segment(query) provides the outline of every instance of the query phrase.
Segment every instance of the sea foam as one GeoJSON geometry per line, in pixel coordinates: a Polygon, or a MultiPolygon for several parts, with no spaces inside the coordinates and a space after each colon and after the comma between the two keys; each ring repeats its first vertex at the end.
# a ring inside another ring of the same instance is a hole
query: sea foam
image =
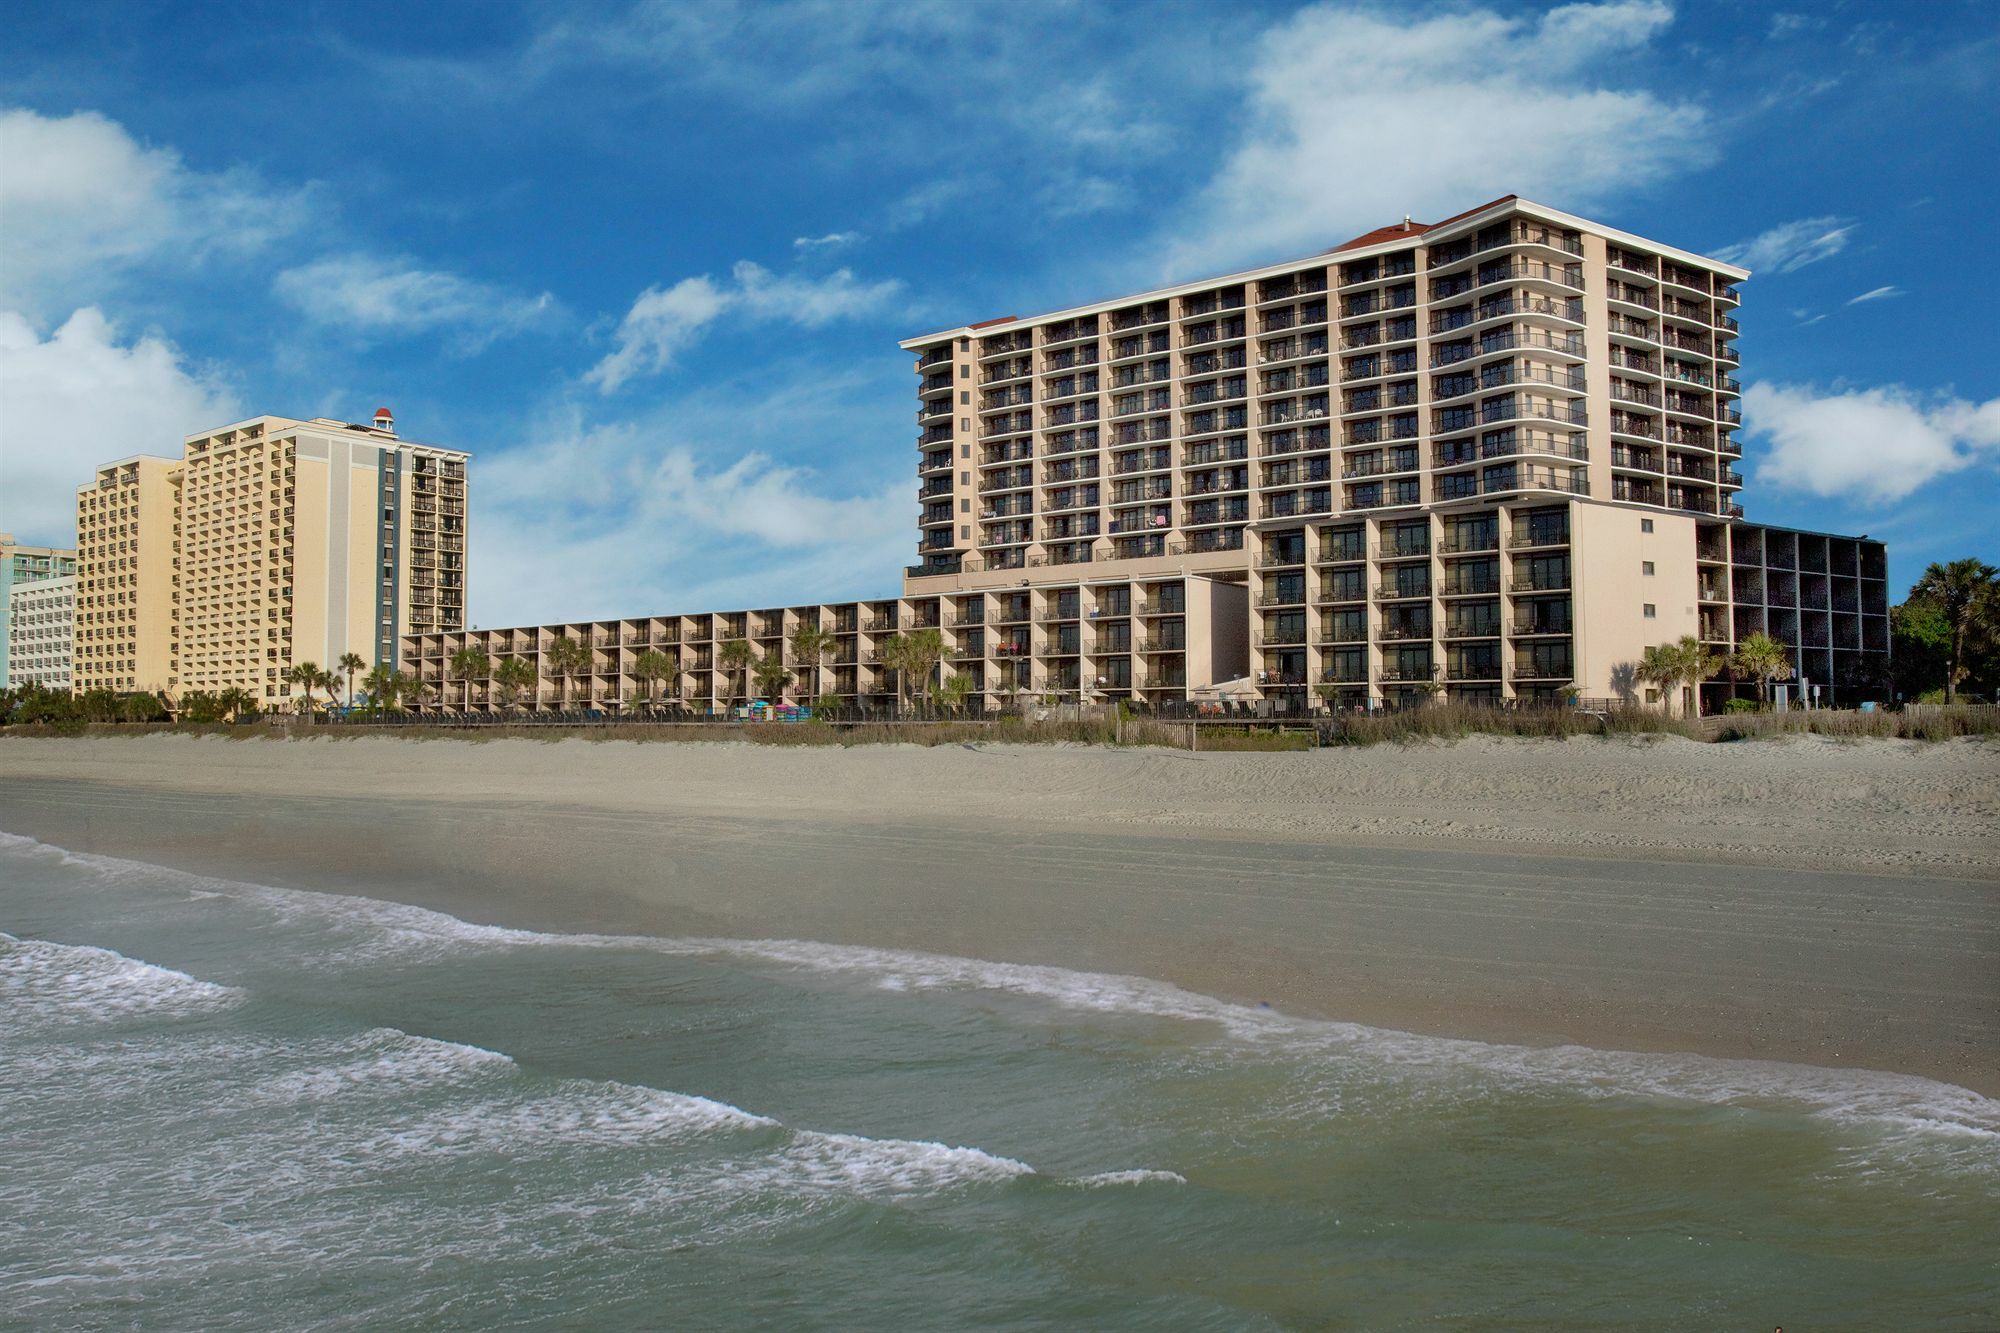
{"type": "Polygon", "coordinates": [[[124,956],[109,949],[18,938],[0,933],[0,1009],[6,1010],[10,1023],[18,1027],[60,1027],[117,1023],[139,1018],[176,1018],[216,1013],[243,1002],[243,991],[124,956]]]}

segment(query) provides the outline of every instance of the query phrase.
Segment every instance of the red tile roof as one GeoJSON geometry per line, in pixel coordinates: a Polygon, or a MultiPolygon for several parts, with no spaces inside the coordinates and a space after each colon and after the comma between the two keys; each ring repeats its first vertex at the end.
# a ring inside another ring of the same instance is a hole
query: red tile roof
{"type": "Polygon", "coordinates": [[[1502,204],[1518,200],[1519,196],[1510,194],[1434,223],[1422,223],[1407,221],[1376,229],[1341,244],[1325,253],[1337,253],[1391,241],[1405,237],[1414,237],[1502,204]]]}
{"type": "Polygon", "coordinates": [[[1403,237],[1414,237],[1428,231],[1436,224],[1405,222],[1376,229],[1341,244],[1326,253],[1337,253],[1394,240],[1403,237]]]}

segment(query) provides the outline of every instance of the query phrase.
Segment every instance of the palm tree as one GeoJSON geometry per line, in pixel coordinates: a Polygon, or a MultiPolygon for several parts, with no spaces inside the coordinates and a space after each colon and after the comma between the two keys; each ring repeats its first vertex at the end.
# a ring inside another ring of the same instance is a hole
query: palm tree
{"type": "Polygon", "coordinates": [[[657,649],[648,649],[636,655],[631,667],[631,674],[643,683],[646,694],[646,702],[650,705],[656,701],[658,682],[674,671],[674,661],[665,653],[657,649]]]}
{"type": "Polygon", "coordinates": [[[464,647],[452,653],[448,661],[451,671],[459,677],[464,686],[464,700],[463,711],[469,715],[471,709],[472,684],[475,678],[483,679],[491,675],[492,665],[490,655],[483,650],[471,647],[464,647]]]}
{"type": "Polygon", "coordinates": [[[332,673],[323,671],[315,662],[303,661],[293,665],[286,674],[287,680],[303,687],[303,708],[299,711],[310,711],[312,706],[312,693],[324,683],[328,689],[331,702],[332,673]]]}
{"type": "Polygon", "coordinates": [[[509,656],[501,661],[492,673],[498,695],[503,709],[511,709],[519,700],[522,694],[536,686],[539,678],[535,667],[524,657],[509,656]]]}
{"type": "Polygon", "coordinates": [[[1660,687],[1667,712],[1672,712],[1670,692],[1672,683],[1678,680],[1679,670],[1674,651],[1669,645],[1653,645],[1645,648],[1634,673],[1640,681],[1660,687]]]}
{"type": "Polygon", "coordinates": [[[751,645],[745,640],[737,639],[723,643],[718,650],[716,657],[717,663],[730,678],[732,703],[736,696],[734,690],[737,675],[740,671],[744,676],[744,695],[748,694],[748,670],[756,658],[751,645]]]}
{"type": "Polygon", "coordinates": [[[1931,563],[1911,590],[1910,600],[1929,602],[1944,615],[1951,635],[1947,664],[1946,703],[1955,703],[1957,686],[1967,676],[1966,643],[1976,626],[2000,621],[2000,570],[1969,557],[1943,564],[1931,563]]]}
{"type": "Polygon", "coordinates": [[[916,678],[921,699],[929,703],[934,673],[944,654],[944,645],[941,630],[934,628],[917,629],[907,636],[907,655],[910,668],[916,678]]]}
{"type": "Polygon", "coordinates": [[[907,697],[907,687],[912,655],[908,638],[901,633],[894,633],[881,640],[877,646],[877,656],[881,666],[895,673],[899,710],[907,697]]]}
{"type": "Polygon", "coordinates": [[[1757,679],[1760,705],[1768,702],[1769,681],[1790,679],[1793,673],[1789,652],[1784,645],[1761,631],[1748,636],[1740,642],[1729,663],[1736,672],[1757,679]]]}
{"type": "Polygon", "coordinates": [[[545,651],[545,664],[550,674],[561,682],[561,705],[566,708],[569,702],[570,686],[573,677],[590,665],[591,651],[575,639],[564,636],[554,640],[545,651]]]}
{"type": "Polygon", "coordinates": [[[1683,635],[1674,646],[1674,655],[1679,668],[1676,683],[1690,688],[1695,716],[1701,715],[1700,686],[1721,672],[1726,664],[1724,656],[1708,651],[1693,635],[1683,635]]]}
{"type": "Polygon", "coordinates": [[[397,687],[396,678],[400,673],[394,671],[385,664],[377,664],[366,673],[361,684],[370,698],[371,708],[378,709],[395,706],[397,687]]]}
{"type": "Polygon", "coordinates": [[[943,683],[940,688],[940,700],[949,711],[957,713],[964,709],[973,688],[973,678],[968,674],[960,671],[954,673],[951,679],[943,683]]]}
{"type": "Polygon", "coordinates": [[[345,702],[351,705],[354,695],[354,679],[355,673],[366,669],[367,663],[361,656],[350,650],[341,655],[337,663],[338,668],[344,672],[346,677],[345,702]]]}
{"type": "Polygon", "coordinates": [[[217,697],[217,708],[222,717],[233,720],[255,709],[256,700],[246,691],[238,687],[229,687],[221,691],[217,697]]]}
{"type": "Polygon", "coordinates": [[[817,700],[823,659],[835,647],[836,639],[832,633],[815,622],[802,622],[793,632],[790,643],[795,662],[810,672],[808,697],[817,700]]]}
{"type": "Polygon", "coordinates": [[[1725,665],[1723,658],[1706,650],[1693,635],[1683,635],[1676,643],[1648,647],[1644,652],[1635,674],[1642,680],[1660,686],[1669,712],[1673,711],[1673,696],[1683,686],[1693,690],[1693,712],[1700,714],[1699,685],[1716,675],[1725,665]]]}
{"type": "Polygon", "coordinates": [[[792,673],[777,657],[775,653],[758,662],[752,671],[758,698],[770,699],[781,698],[782,687],[790,681],[792,673]]]}

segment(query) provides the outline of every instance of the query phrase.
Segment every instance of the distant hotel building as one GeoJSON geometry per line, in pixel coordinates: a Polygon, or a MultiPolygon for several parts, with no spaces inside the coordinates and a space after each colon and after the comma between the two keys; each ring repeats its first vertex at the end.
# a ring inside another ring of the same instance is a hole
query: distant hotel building
{"type": "MultiPolygon", "coordinates": [[[[630,665],[649,646],[671,656],[679,691],[699,703],[726,700],[736,688],[715,667],[719,644],[744,637],[768,654],[801,618],[826,625],[840,643],[828,690],[861,702],[890,698],[890,679],[872,659],[889,628],[936,627],[946,642],[941,678],[968,677],[974,706],[1000,706],[1024,694],[1171,702],[1231,680],[1287,709],[1449,697],[1470,702],[1649,697],[1632,673],[1645,648],[1691,634],[1720,653],[1756,631],[1788,643],[1804,676],[1841,694],[1863,693],[1887,671],[1885,555],[1879,542],[1747,525],[1738,504],[1737,287],[1747,271],[1510,196],[1435,225],[1403,221],[1312,257],[1028,318],[995,319],[906,340],[917,370],[919,546],[898,600],[683,615],[414,637],[406,650],[426,680],[444,684],[446,658],[459,646],[528,657],[544,667],[542,700],[559,697],[541,652],[556,636],[586,640],[594,657],[567,697],[613,707],[644,696],[630,665]]],[[[1707,686],[1712,706],[1735,687],[1707,686]]]]}
{"type": "Polygon", "coordinates": [[[177,689],[177,622],[179,591],[178,519],[182,464],[177,460],[141,454],[98,467],[94,483],[79,490],[77,515],[78,559],[73,658],[74,690],[173,692],[177,689]]]}
{"type": "Polygon", "coordinates": [[[64,692],[72,688],[73,613],[76,578],[72,573],[15,586],[7,627],[10,685],[33,685],[64,692]]]}
{"type": "MultiPolygon", "coordinates": [[[[72,549],[20,545],[11,534],[0,533],[0,688],[31,681],[49,686],[45,664],[38,664],[32,675],[22,672],[13,651],[21,585],[66,578],[74,573],[77,553],[72,549]]],[[[49,596],[36,596],[37,631],[46,631],[49,596]]],[[[31,637],[36,646],[35,658],[46,659],[53,655],[41,649],[48,635],[39,632],[31,637]]],[[[65,646],[62,671],[63,687],[67,688],[67,650],[65,646]]]]}
{"type": "Polygon", "coordinates": [[[96,482],[78,492],[80,557],[76,655],[77,686],[169,691],[244,689],[268,706],[281,706],[294,693],[286,677],[291,665],[308,660],[330,669],[349,650],[371,663],[397,664],[403,635],[459,628],[464,616],[467,454],[399,439],[385,408],[370,425],[264,416],[186,437],[182,460],[143,456],[100,467],[96,482]]]}

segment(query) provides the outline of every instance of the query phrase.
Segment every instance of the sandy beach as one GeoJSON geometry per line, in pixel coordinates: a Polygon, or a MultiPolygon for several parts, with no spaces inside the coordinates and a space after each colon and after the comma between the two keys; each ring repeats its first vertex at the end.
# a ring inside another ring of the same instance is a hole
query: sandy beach
{"type": "Polygon", "coordinates": [[[1217,996],[1379,1026],[1484,1039],[1773,1059],[1914,1073],[2000,1094],[2000,745],[1812,739],[1709,745],[1680,740],[1496,740],[1292,754],[1212,754],[1075,747],[761,747],[732,744],[356,739],[291,741],[153,736],[111,739],[0,738],[0,829],[44,842],[244,880],[405,900],[480,921],[550,930],[797,938],[1149,976],[1217,996]]]}

